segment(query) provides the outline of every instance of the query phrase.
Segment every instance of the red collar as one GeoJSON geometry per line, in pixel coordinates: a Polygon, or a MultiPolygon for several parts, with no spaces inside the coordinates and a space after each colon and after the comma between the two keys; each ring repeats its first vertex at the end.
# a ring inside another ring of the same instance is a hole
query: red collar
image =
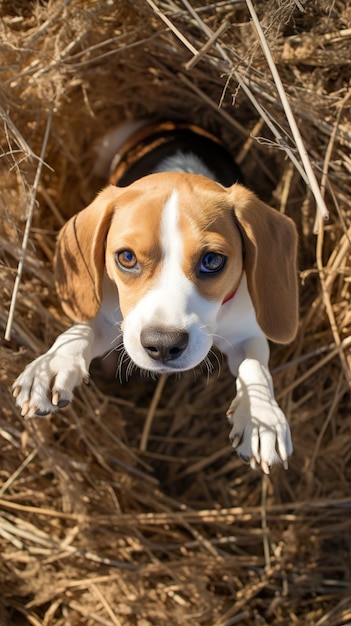
{"type": "Polygon", "coordinates": [[[223,305],[232,299],[233,299],[237,292],[240,285],[243,273],[243,270],[238,283],[234,290],[228,295],[225,298],[222,303],[222,305],[223,305]]]}

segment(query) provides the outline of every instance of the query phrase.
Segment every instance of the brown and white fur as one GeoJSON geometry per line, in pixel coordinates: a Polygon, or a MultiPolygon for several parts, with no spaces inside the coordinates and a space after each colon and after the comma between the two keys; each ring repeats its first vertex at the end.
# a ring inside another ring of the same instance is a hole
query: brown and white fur
{"type": "Polygon", "coordinates": [[[146,175],[123,187],[108,185],[90,205],[68,221],[59,234],[56,256],[56,285],[65,311],[76,323],[58,337],[50,349],[27,366],[13,385],[16,401],[25,416],[43,415],[57,410],[72,400],[74,388],[87,378],[92,359],[116,348],[123,342],[125,350],[133,362],[142,369],[160,374],[190,370],[205,360],[213,345],[227,356],[230,370],[236,379],[236,394],[228,410],[231,443],[241,457],[250,461],[252,467],[260,466],[267,474],[274,463],[282,462],[285,467],[292,448],[289,426],[274,397],[272,379],[268,368],[269,350],[267,339],[285,344],[294,338],[297,326],[296,229],[291,220],[263,203],[238,182],[226,187],[219,183],[203,158],[177,151],[173,158],[161,159],[154,173],[146,175]]]}

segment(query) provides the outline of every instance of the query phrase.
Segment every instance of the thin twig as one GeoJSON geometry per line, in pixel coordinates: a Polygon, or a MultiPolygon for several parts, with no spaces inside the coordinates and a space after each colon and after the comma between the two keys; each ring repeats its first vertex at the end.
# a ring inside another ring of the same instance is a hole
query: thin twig
{"type": "Polygon", "coordinates": [[[31,199],[23,239],[20,259],[18,264],[17,273],[13,290],[5,333],[5,338],[8,342],[11,337],[11,330],[15,311],[17,296],[22,276],[30,231],[36,199],[37,192],[41,174],[44,163],[44,159],[52,121],[53,111],[50,111],[47,121],[38,165],[35,178],[33,185],[31,199]]]}
{"type": "Polygon", "coordinates": [[[323,220],[329,219],[329,213],[324,201],[305,146],[300,133],[278,71],[275,64],[266,39],[251,0],[246,0],[247,5],[256,29],[263,50],[269,66],[275,83],[288,121],[309,182],[310,187],[320,211],[323,220]]]}
{"type": "Polygon", "coordinates": [[[336,388],[333,393],[333,400],[327,416],[318,434],[314,449],[309,465],[309,471],[314,472],[316,460],[318,456],[322,440],[325,434],[327,428],[334,415],[340,399],[345,392],[345,383],[342,371],[339,375],[339,379],[336,388]]]}
{"type": "Polygon", "coordinates": [[[99,588],[96,583],[92,583],[91,587],[94,592],[97,596],[99,600],[100,600],[106,611],[111,619],[114,626],[121,626],[121,622],[116,615],[105,597],[99,588]]]}
{"type": "Polygon", "coordinates": [[[159,8],[152,0],[146,0],[146,1],[154,11],[161,19],[171,30],[177,37],[190,51],[193,55],[197,55],[197,50],[179,30],[172,22],[159,8]]]}
{"type": "Polygon", "coordinates": [[[224,22],[218,29],[218,30],[214,32],[208,40],[193,57],[192,59],[185,64],[185,70],[189,70],[195,66],[207,52],[210,48],[223,33],[231,26],[229,22],[224,22]]]}
{"type": "Polygon", "coordinates": [[[155,391],[148,413],[146,418],[142,435],[140,445],[139,447],[140,451],[145,452],[147,448],[148,440],[150,431],[155,414],[156,410],[162,394],[168,375],[166,374],[162,374],[159,379],[155,391]]]}
{"type": "Polygon", "coordinates": [[[179,73],[178,76],[185,84],[205,102],[212,108],[237,131],[246,138],[249,136],[249,131],[242,126],[237,120],[230,115],[223,109],[218,107],[220,106],[206,94],[182,73],[179,73]]]}
{"type": "Polygon", "coordinates": [[[36,447],[25,459],[22,463],[8,479],[9,480],[5,481],[0,490],[0,497],[1,499],[7,490],[13,483],[27,466],[28,466],[38,453],[38,449],[36,447]]]}
{"type": "Polygon", "coordinates": [[[272,121],[266,110],[261,106],[251,90],[249,88],[244,79],[240,76],[239,72],[235,71],[233,73],[237,81],[262,118],[263,119],[275,138],[279,147],[284,150],[297,169],[305,183],[309,184],[308,178],[296,157],[291,149],[285,141],[282,135],[272,121]]]}
{"type": "Polygon", "coordinates": [[[265,567],[266,571],[271,569],[270,546],[268,536],[267,513],[267,498],[268,478],[266,474],[263,474],[262,477],[261,502],[261,521],[262,533],[263,549],[265,561],[265,567]]]}
{"type": "MultiPolygon", "coordinates": [[[[323,261],[324,228],[324,224],[320,217],[315,220],[319,226],[317,230],[316,255],[316,259],[322,290],[323,300],[328,317],[335,344],[340,347],[339,355],[341,363],[347,383],[351,388],[351,373],[344,352],[341,347],[341,340],[335,314],[330,297],[330,290],[331,286],[327,286],[325,271],[323,261]]],[[[336,118],[325,156],[321,186],[321,194],[324,198],[326,187],[329,165],[334,145],[337,130],[343,106],[341,106],[340,105],[336,118]]],[[[350,96],[351,92],[349,90],[341,105],[346,103],[350,96]]]]}

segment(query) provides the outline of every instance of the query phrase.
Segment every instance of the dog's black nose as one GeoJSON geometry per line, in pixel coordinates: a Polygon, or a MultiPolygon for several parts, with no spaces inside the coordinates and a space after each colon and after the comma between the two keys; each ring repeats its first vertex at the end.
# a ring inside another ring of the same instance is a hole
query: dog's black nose
{"type": "Polygon", "coordinates": [[[156,361],[166,362],[177,359],[184,351],[188,344],[189,336],[186,331],[178,329],[172,330],[153,327],[142,329],[140,337],[142,346],[151,358],[156,361]]]}

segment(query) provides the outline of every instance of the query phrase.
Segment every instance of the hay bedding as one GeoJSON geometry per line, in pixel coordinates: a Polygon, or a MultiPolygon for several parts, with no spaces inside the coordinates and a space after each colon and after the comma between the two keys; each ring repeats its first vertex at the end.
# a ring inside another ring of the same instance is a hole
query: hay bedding
{"type": "Polygon", "coordinates": [[[256,9],[331,214],[314,235],[316,209],[313,196],[261,117],[262,106],[299,162],[299,157],[265,59],[250,20],[246,2],[165,0],[55,1],[3,0],[1,7],[1,111],[2,115],[1,202],[1,324],[5,328],[28,207],[34,207],[24,273],[17,300],[11,340],[1,344],[0,591],[0,624],[64,625],[91,624],[115,625],[186,624],[222,625],[307,624],[335,626],[351,623],[350,410],[350,145],[350,7],[345,2],[256,2],[256,9]],[[249,185],[264,199],[294,218],[300,233],[301,320],[299,336],[291,346],[271,349],[277,396],[291,423],[295,448],[288,473],[276,467],[269,479],[249,470],[230,450],[225,412],[233,393],[233,381],[220,357],[214,358],[214,371],[209,377],[204,370],[167,380],[162,391],[157,382],[134,374],[126,386],[107,378],[99,362],[94,365],[92,385],[78,391],[72,408],[53,417],[23,422],[8,391],[11,383],[26,363],[44,350],[67,325],[54,292],[51,266],[56,234],[64,220],[89,202],[103,183],[94,170],[98,138],[122,119],[155,113],[202,123],[222,137],[240,161],[249,185]],[[49,131],[45,159],[34,198],[33,187],[46,127],[49,131]],[[238,87],[238,77],[251,89],[249,95],[238,87]],[[206,48],[207,40],[220,29],[214,43],[206,48]],[[149,436],[144,430],[146,419],[151,425],[149,436]]]}

